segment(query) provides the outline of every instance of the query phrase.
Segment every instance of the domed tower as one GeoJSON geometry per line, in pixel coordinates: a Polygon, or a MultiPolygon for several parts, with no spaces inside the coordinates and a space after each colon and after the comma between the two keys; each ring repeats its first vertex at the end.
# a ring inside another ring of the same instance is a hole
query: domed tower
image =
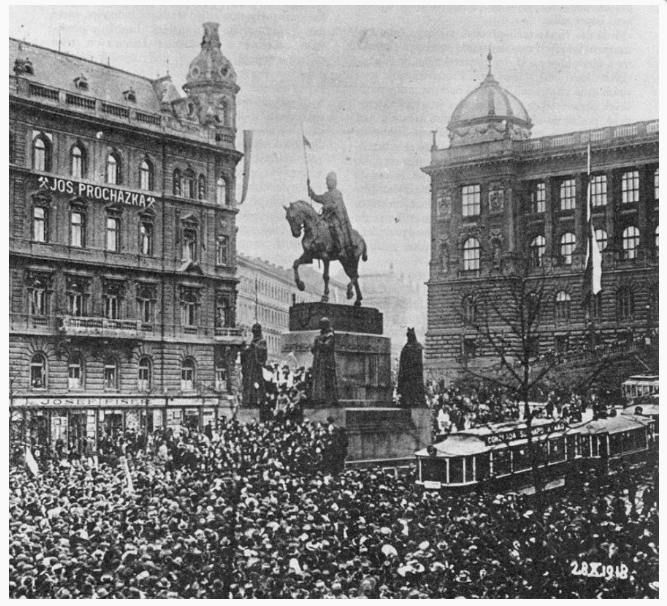
{"type": "Polygon", "coordinates": [[[452,115],[448,128],[451,147],[505,139],[518,140],[528,139],[531,135],[532,122],[525,108],[516,96],[500,86],[491,73],[492,55],[490,51],[487,57],[489,65],[489,71],[484,81],[458,104],[452,115]]]}
{"type": "Polygon", "coordinates": [[[201,45],[201,52],[191,63],[183,88],[188,96],[188,117],[198,120],[202,125],[212,125],[217,127],[235,129],[236,95],[240,89],[236,82],[236,74],[231,62],[220,52],[221,44],[218,31],[219,27],[218,23],[209,22],[204,24],[204,34],[201,45]]]}

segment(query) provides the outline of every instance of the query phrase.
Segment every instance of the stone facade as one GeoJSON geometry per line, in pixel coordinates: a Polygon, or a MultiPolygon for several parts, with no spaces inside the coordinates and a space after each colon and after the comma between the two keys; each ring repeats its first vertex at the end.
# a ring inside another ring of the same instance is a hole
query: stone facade
{"type": "Polygon", "coordinates": [[[179,95],[169,77],[153,80],[67,54],[10,39],[10,271],[10,397],[15,428],[24,438],[45,440],[91,438],[132,427],[211,423],[234,390],[232,369],[242,335],[235,325],[236,283],[236,235],[235,168],[242,155],[235,147],[235,74],[220,52],[216,24],[206,24],[200,55],[191,67],[185,98],[179,95]],[[227,69],[225,78],[192,75],[202,61],[212,68],[227,69]]]}
{"type": "MultiPolygon", "coordinates": [[[[505,130],[485,130],[484,124],[497,125],[497,108],[478,103],[466,107],[466,99],[458,106],[450,126],[451,146],[439,149],[434,138],[430,164],[422,169],[431,180],[431,246],[425,367],[432,375],[454,378],[473,356],[482,364],[495,358],[461,319],[469,302],[496,296],[502,290],[503,276],[516,256],[530,257],[533,276],[544,276],[547,293],[540,320],[538,350],[565,350],[582,345],[594,330],[598,344],[652,330],[658,327],[658,213],[659,195],[658,120],[540,138],[530,139],[530,118],[516,98],[511,97],[515,106],[508,114],[505,130]],[[582,307],[582,290],[587,234],[588,147],[591,151],[591,183],[592,220],[602,251],[602,291],[593,309],[582,307]],[[520,133],[511,129],[512,113],[522,115],[520,133]]],[[[497,82],[492,78],[481,85],[496,93],[497,82]]]]}

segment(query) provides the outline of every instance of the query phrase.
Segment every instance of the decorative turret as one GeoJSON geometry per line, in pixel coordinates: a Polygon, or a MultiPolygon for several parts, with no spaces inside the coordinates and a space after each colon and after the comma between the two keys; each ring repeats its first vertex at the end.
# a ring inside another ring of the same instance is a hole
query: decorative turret
{"type": "Polygon", "coordinates": [[[235,97],[240,89],[236,83],[236,74],[232,65],[224,56],[220,50],[221,46],[218,30],[219,23],[204,23],[204,34],[201,45],[201,52],[190,65],[184,89],[188,97],[188,118],[197,120],[202,124],[235,129],[235,97]]]}
{"type": "Polygon", "coordinates": [[[452,115],[448,128],[450,135],[451,146],[467,145],[475,143],[505,139],[519,140],[530,138],[531,134],[532,122],[525,108],[519,99],[499,85],[491,73],[491,65],[493,57],[490,50],[487,56],[489,66],[487,75],[483,82],[462,101],[458,104],[452,115]]]}

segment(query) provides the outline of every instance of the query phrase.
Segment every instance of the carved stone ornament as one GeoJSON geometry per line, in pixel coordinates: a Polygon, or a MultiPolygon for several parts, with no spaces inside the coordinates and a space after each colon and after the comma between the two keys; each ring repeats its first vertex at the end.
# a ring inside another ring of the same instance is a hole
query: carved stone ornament
{"type": "Polygon", "coordinates": [[[489,204],[490,212],[495,213],[503,211],[504,205],[504,189],[497,187],[493,187],[489,192],[489,204]]]}

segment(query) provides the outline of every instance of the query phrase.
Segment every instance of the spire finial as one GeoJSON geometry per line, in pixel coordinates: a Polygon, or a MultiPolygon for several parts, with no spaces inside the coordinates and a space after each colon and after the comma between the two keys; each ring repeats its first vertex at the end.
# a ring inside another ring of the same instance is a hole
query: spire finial
{"type": "Polygon", "coordinates": [[[487,55],[488,67],[488,75],[491,75],[491,69],[493,57],[492,52],[490,47],[487,55]]]}

